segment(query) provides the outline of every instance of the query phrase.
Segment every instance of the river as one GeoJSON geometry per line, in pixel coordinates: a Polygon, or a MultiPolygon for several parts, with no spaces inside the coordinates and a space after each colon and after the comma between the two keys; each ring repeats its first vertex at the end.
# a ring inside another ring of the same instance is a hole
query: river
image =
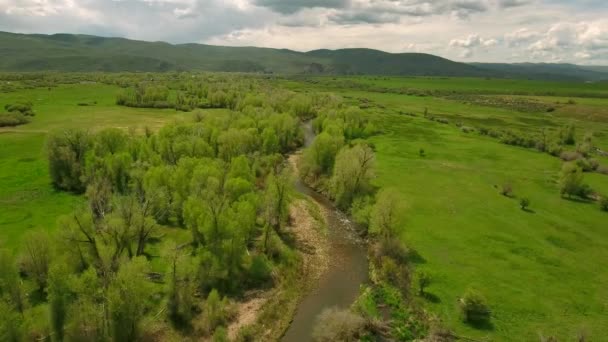
{"type": "MultiPolygon", "coordinates": [[[[359,293],[360,285],[368,281],[368,267],[365,244],[360,238],[354,225],[345,214],[338,210],[329,199],[313,190],[302,181],[298,179],[295,184],[297,191],[311,198],[324,208],[325,217],[328,229],[329,249],[329,264],[326,270],[321,276],[316,285],[302,300],[299,304],[292,322],[281,340],[285,342],[308,342],[312,340],[312,332],[318,315],[324,310],[332,307],[347,308],[353,303],[359,293]]],[[[304,124],[305,136],[305,146],[309,146],[314,139],[314,133],[310,122],[304,124]]]]}

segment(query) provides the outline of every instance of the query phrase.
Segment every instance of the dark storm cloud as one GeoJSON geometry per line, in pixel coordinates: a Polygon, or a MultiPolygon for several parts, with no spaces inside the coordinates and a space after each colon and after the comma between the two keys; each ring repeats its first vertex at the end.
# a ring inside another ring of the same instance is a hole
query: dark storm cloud
{"type": "Polygon", "coordinates": [[[349,0],[255,0],[254,4],[261,7],[265,7],[282,14],[293,14],[303,9],[312,8],[323,8],[342,9],[348,7],[350,2],[349,0]]]}

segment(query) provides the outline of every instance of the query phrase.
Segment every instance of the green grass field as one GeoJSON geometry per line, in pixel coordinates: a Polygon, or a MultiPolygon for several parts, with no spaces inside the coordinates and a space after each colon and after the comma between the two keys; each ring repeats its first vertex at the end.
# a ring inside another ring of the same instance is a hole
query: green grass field
{"type": "MultiPolygon", "coordinates": [[[[293,89],[337,92],[357,104],[362,97],[372,105],[368,110],[383,133],[372,138],[377,152],[377,185],[396,188],[407,203],[406,222],[402,234],[403,240],[421,256],[415,267],[432,273],[434,281],[428,290],[436,299],[420,301],[460,335],[478,339],[521,341],[538,340],[539,336],[557,335],[562,340],[571,340],[580,332],[586,332],[592,341],[601,340],[608,332],[608,272],[603,263],[608,257],[608,215],[600,211],[596,203],[561,199],[557,183],[561,160],[535,150],[501,144],[498,140],[475,133],[464,133],[452,123],[460,121],[468,125],[538,132],[543,127],[554,129],[571,122],[576,124],[578,137],[588,131],[596,134],[596,146],[608,151],[608,100],[595,96],[608,96],[608,85],[472,79],[407,78],[364,78],[336,78],[336,80],[377,84],[386,87],[409,87],[426,90],[461,90],[468,94],[488,88],[494,93],[514,94],[549,104],[575,99],[575,105],[558,104],[552,113],[517,112],[510,109],[469,104],[452,99],[402,95],[336,87],[328,78],[317,84],[283,81],[283,85],[293,89]],[[487,297],[492,310],[492,326],[476,329],[462,323],[458,313],[457,300],[467,287],[475,287],[487,297]],[[450,119],[449,126],[428,120],[421,116],[426,107],[431,114],[450,119]],[[513,184],[515,199],[501,196],[498,189],[505,181],[513,184]],[[518,197],[528,197],[531,201],[530,212],[520,210],[518,197]],[[553,90],[555,97],[537,96],[553,90]],[[427,152],[424,158],[418,154],[421,147],[427,152]],[[578,98],[582,95],[591,94],[592,98],[578,98]]],[[[48,89],[36,89],[0,94],[0,106],[21,99],[33,101],[37,115],[29,125],[0,129],[0,240],[12,248],[18,245],[23,233],[31,229],[54,229],[57,216],[67,213],[83,202],[83,198],[52,190],[45,155],[45,134],[55,128],[84,127],[94,130],[104,127],[156,128],[167,122],[186,118],[189,114],[166,110],[124,108],[114,104],[117,87],[94,84],[80,84],[48,89]],[[97,105],[81,107],[77,103],[95,101],[97,105]]],[[[585,179],[597,192],[608,194],[608,175],[586,174],[585,179]]],[[[608,166],[608,158],[602,157],[599,162],[608,166]]]]}

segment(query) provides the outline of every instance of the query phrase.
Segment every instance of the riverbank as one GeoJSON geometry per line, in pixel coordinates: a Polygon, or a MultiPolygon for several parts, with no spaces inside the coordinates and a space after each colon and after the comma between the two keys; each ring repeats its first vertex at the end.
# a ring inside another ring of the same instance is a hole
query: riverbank
{"type": "MultiPolygon", "coordinates": [[[[323,274],[327,271],[329,264],[329,244],[325,209],[319,203],[307,196],[293,200],[289,210],[289,226],[284,228],[284,233],[291,236],[293,241],[293,246],[298,253],[300,260],[298,269],[282,278],[281,282],[272,290],[257,293],[236,304],[236,316],[232,323],[227,326],[229,340],[246,340],[250,338],[271,341],[279,340],[291,323],[299,304],[307,294],[314,290],[323,274]]],[[[289,162],[297,175],[297,162],[300,154],[296,153],[290,156],[289,162]]]]}

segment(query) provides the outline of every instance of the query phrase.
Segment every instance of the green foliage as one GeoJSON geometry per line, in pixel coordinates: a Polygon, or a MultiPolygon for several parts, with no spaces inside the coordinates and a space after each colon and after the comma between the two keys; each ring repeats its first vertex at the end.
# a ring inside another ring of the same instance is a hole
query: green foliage
{"type": "Polygon", "coordinates": [[[559,134],[559,138],[562,144],[567,145],[574,145],[575,143],[575,133],[576,129],[574,125],[572,123],[565,126],[560,130],[559,134]]]}
{"type": "Polygon", "coordinates": [[[524,197],[525,198],[521,198],[519,204],[521,209],[523,210],[527,210],[527,209],[530,205],[530,200],[528,198],[524,197]]]}
{"type": "Polygon", "coordinates": [[[587,185],[583,183],[583,176],[582,169],[576,165],[571,163],[565,163],[562,167],[560,174],[559,182],[560,188],[560,192],[562,196],[567,195],[568,197],[577,196],[583,198],[587,198],[591,191],[587,185]]]}
{"type": "Polygon", "coordinates": [[[22,125],[28,123],[30,120],[24,115],[20,113],[0,113],[0,127],[10,127],[22,125]]]}
{"type": "Polygon", "coordinates": [[[120,269],[108,289],[108,300],[112,337],[114,341],[133,341],[137,339],[141,332],[141,327],[140,325],[148,305],[148,299],[151,293],[150,285],[146,278],[146,274],[149,270],[149,266],[145,258],[139,257],[125,263],[120,269]]]}
{"type": "Polygon", "coordinates": [[[365,194],[370,191],[370,182],[374,175],[374,170],[375,156],[370,147],[364,144],[357,144],[351,148],[345,147],[337,155],[332,177],[330,181],[331,183],[331,192],[338,206],[342,208],[349,208],[355,197],[365,194]]]}
{"type": "Polygon", "coordinates": [[[608,196],[601,196],[599,203],[600,209],[603,211],[608,212],[608,196]]]}
{"type": "Polygon", "coordinates": [[[47,143],[49,166],[49,171],[54,186],[60,189],[80,193],[86,189],[84,177],[85,165],[85,158],[91,144],[89,135],[86,131],[80,130],[66,130],[62,132],[57,132],[49,136],[47,143]]]}
{"type": "Polygon", "coordinates": [[[50,316],[50,323],[53,333],[53,341],[64,341],[64,329],[66,324],[69,304],[71,294],[68,281],[69,279],[69,273],[65,264],[61,262],[55,262],[50,269],[48,279],[48,297],[50,316]]]}
{"type": "Polygon", "coordinates": [[[472,289],[468,289],[465,293],[459,300],[459,305],[463,319],[466,322],[474,325],[485,324],[489,323],[491,312],[487,303],[486,298],[477,291],[472,289]]]}
{"type": "Polygon", "coordinates": [[[425,294],[425,290],[432,282],[432,276],[427,272],[422,271],[417,273],[417,281],[418,291],[419,295],[423,295],[425,294]]]}
{"type": "Polygon", "coordinates": [[[28,276],[32,278],[37,285],[40,292],[44,290],[47,284],[49,270],[52,259],[50,242],[50,239],[47,233],[42,231],[34,231],[25,236],[24,241],[24,248],[21,262],[24,270],[28,276]]]}
{"type": "Polygon", "coordinates": [[[370,232],[381,237],[382,240],[387,241],[397,237],[401,232],[401,217],[403,206],[397,192],[393,189],[385,189],[380,190],[376,197],[376,201],[372,209],[370,220],[370,232]]]}
{"type": "Polygon", "coordinates": [[[8,250],[4,249],[0,249],[0,302],[5,302],[8,307],[9,308],[19,313],[23,312],[25,308],[25,300],[23,291],[14,259],[8,250]]]}
{"type": "Polygon", "coordinates": [[[0,299],[0,340],[8,342],[19,342],[23,341],[23,319],[21,315],[16,311],[7,303],[0,299]]]}

